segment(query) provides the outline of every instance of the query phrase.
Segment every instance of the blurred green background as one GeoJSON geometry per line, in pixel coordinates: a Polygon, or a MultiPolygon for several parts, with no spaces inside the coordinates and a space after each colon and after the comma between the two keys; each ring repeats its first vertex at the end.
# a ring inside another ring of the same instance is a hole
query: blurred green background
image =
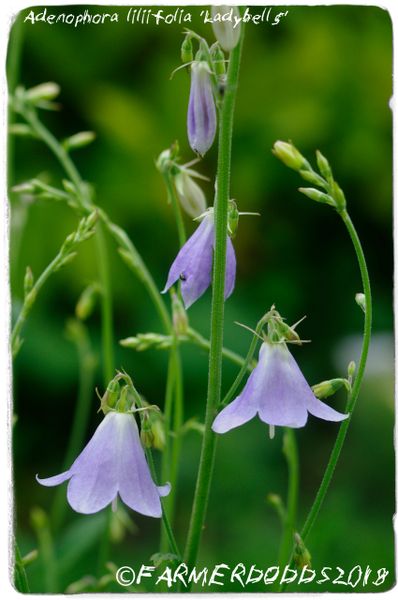
{"type": "MultiPolygon", "coordinates": [[[[308,541],[314,568],[339,565],[347,572],[355,565],[391,571],[383,587],[352,588],[312,584],[298,591],[381,591],[393,586],[394,556],[392,519],[394,508],[392,285],[392,118],[388,103],[392,93],[392,30],[388,12],[375,7],[356,6],[288,7],[289,15],[278,25],[247,25],[233,137],[232,193],[242,211],[259,211],[262,218],[242,218],[235,244],[238,263],[236,291],[226,304],[225,344],[245,355],[251,335],[235,325],[234,320],[253,326],[273,302],[291,324],[306,314],[300,335],[313,343],[292,350],[310,384],[344,374],[349,360],[358,360],[363,316],[353,299],[361,287],[355,256],[344,227],[332,209],[312,202],[295,191],[302,181],[275,158],[270,151],[275,139],[291,139],[312,162],[317,147],[327,156],[345,193],[367,256],[374,294],[374,333],[369,366],[351,428],[326,501],[308,541]]],[[[125,22],[128,7],[48,7],[48,13],[119,12],[119,23],[78,26],[22,23],[29,9],[19,14],[20,64],[14,60],[18,53],[15,24],[9,47],[9,81],[29,87],[50,80],[61,85],[61,112],[40,114],[59,139],[85,129],[97,132],[96,142],[73,155],[84,178],[94,184],[98,203],[130,234],[161,290],[178,245],[172,212],[153,160],[177,138],[184,162],[193,158],[186,136],[186,113],[190,77],[181,70],[170,80],[170,72],[178,66],[183,25],[132,25],[125,22]]],[[[24,344],[14,366],[14,410],[18,418],[14,431],[15,531],[23,554],[38,546],[30,514],[34,505],[50,511],[57,490],[40,487],[34,477],[60,473],[69,437],[78,384],[78,362],[75,348],[65,334],[65,326],[85,285],[98,278],[94,240],[83,244],[76,260],[50,279],[37,301],[23,333],[24,344]]],[[[265,499],[270,492],[286,495],[286,465],[281,452],[282,431],[271,441],[266,427],[256,420],[220,438],[213,485],[200,555],[199,565],[254,563],[260,568],[276,564],[281,531],[278,518],[265,499]]],[[[59,203],[22,201],[11,193],[11,283],[15,315],[20,307],[26,264],[38,276],[77,223],[71,209],[59,203]]],[[[55,536],[55,558],[58,562],[58,592],[87,574],[95,574],[104,512],[87,518],[67,509],[65,523],[55,536]]],[[[109,242],[116,340],[145,331],[161,331],[161,325],[144,289],[124,265],[109,242]]],[[[317,490],[337,432],[337,425],[310,418],[307,426],[297,432],[301,465],[299,523],[301,527],[317,490]]],[[[137,387],[151,403],[163,405],[167,355],[163,350],[137,353],[115,345],[118,367],[124,367],[134,378],[137,387]]],[[[10,147],[10,186],[40,175],[56,186],[65,175],[45,147],[35,140],[17,138],[10,147]]],[[[109,548],[109,558],[118,565],[141,565],[157,550],[158,522],[133,513],[136,529],[109,548]]],[[[176,533],[181,546],[185,539],[198,463],[201,438],[196,431],[185,436],[178,493],[176,533]]],[[[183,347],[185,414],[203,421],[207,379],[207,355],[198,349],[183,347]]],[[[32,592],[55,591],[48,579],[47,558],[42,555],[27,569],[32,592]]],[[[192,325],[208,336],[210,300],[209,291],[188,311],[192,325]]],[[[102,390],[100,343],[100,312],[98,307],[87,325],[98,363],[94,384],[102,390]]],[[[211,205],[216,163],[216,144],[197,168],[212,180],[203,186],[211,205]]],[[[192,28],[213,42],[211,27],[203,24],[198,7],[184,7],[193,15],[192,28]]],[[[93,389],[91,421],[86,440],[99,422],[97,401],[93,389]]],[[[238,368],[225,362],[224,389],[232,382],[238,368]]],[[[340,411],[344,405],[344,393],[329,400],[340,411]]],[[[240,591],[238,584],[225,586],[219,591],[240,591]]],[[[246,591],[267,591],[259,583],[246,591]]],[[[121,591],[115,583],[105,589],[121,591]]],[[[188,232],[195,227],[186,219],[188,232]]]]}

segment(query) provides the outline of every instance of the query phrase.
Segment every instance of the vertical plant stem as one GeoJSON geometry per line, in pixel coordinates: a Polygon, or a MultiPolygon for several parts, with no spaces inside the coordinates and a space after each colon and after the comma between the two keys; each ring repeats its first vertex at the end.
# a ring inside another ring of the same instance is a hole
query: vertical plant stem
{"type": "MultiPolygon", "coordinates": [[[[209,373],[204,435],[203,439],[197,480],[190,523],[185,551],[184,560],[190,570],[195,565],[205,518],[211,483],[216,447],[216,437],[211,428],[218,407],[220,403],[222,374],[222,362],[224,311],[224,292],[225,282],[228,203],[230,195],[230,173],[233,118],[243,38],[243,27],[239,43],[231,52],[227,78],[226,90],[220,113],[218,152],[217,187],[214,211],[215,215],[215,238],[212,292],[210,349],[209,354],[209,373]]],[[[190,585],[183,591],[190,591],[190,585]]]]}
{"type": "Polygon", "coordinates": [[[15,541],[14,550],[15,555],[14,560],[14,581],[16,589],[20,592],[24,594],[29,594],[30,592],[28,581],[26,573],[17,543],[15,541]]]}
{"type": "MultiPolygon", "coordinates": [[[[347,401],[346,412],[350,414],[347,419],[341,422],[336,440],[334,445],[325,471],[319,488],[300,535],[304,542],[307,538],[317,518],[328,490],[331,481],[342,449],[357,401],[365,370],[371,337],[372,321],[372,296],[369,276],[363,249],[354,225],[345,209],[339,213],[347,229],[354,247],[360,271],[364,296],[365,294],[365,309],[364,330],[361,354],[357,372],[352,388],[347,401]]],[[[281,592],[285,589],[286,585],[280,587],[281,592]]]]}
{"type": "Polygon", "coordinates": [[[283,443],[283,451],[285,455],[288,469],[288,490],[286,508],[286,513],[278,563],[281,570],[289,561],[293,543],[293,536],[296,526],[297,508],[299,481],[299,465],[296,439],[294,431],[290,428],[285,428],[283,443]]]}

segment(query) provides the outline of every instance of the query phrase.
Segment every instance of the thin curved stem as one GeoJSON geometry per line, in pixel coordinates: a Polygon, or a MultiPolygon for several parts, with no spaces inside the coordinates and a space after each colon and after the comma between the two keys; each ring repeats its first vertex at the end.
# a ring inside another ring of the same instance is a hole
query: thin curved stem
{"type": "Polygon", "coordinates": [[[349,413],[349,417],[341,423],[335,443],[325,472],[319,489],[313,505],[305,522],[301,535],[303,541],[307,537],[316,519],[326,494],[342,449],[359,393],[365,370],[371,336],[372,318],[372,300],[370,282],[365,258],[361,244],[355,228],[346,210],[344,210],[340,215],[347,229],[352,241],[356,253],[361,275],[366,307],[365,311],[363,343],[356,377],[346,405],[346,412],[349,413]]]}
{"type": "MultiPolygon", "coordinates": [[[[347,401],[346,411],[350,416],[341,423],[323,478],[300,535],[303,541],[305,541],[314,525],[323,503],[331,481],[343,446],[356,404],[364,375],[368,354],[371,336],[372,322],[372,298],[370,282],[366,261],[360,240],[348,213],[345,209],[339,212],[352,241],[357,258],[365,297],[365,312],[363,340],[360,358],[357,373],[352,388],[347,401]]],[[[286,585],[280,587],[281,592],[285,589],[286,585]]]]}
{"type": "MultiPolygon", "coordinates": [[[[224,289],[225,283],[228,203],[230,195],[230,171],[232,140],[233,118],[243,38],[243,27],[239,43],[231,52],[225,96],[220,112],[217,183],[217,188],[214,211],[215,217],[215,237],[212,296],[208,391],[206,407],[205,426],[197,480],[189,529],[185,551],[184,560],[190,570],[195,564],[199,548],[208,502],[216,449],[216,437],[211,428],[220,400],[221,391],[222,369],[223,330],[224,320],[224,289]]],[[[189,584],[183,591],[189,591],[191,586],[189,584]]]]}

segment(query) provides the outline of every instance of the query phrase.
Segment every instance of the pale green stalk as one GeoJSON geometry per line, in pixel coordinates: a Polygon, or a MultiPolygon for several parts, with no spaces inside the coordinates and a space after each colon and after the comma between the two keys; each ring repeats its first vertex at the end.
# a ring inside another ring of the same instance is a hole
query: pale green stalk
{"type": "MultiPolygon", "coordinates": [[[[349,413],[349,417],[341,422],[336,440],[334,445],[319,488],[300,535],[303,541],[306,540],[318,516],[333,476],[345,439],[352,417],[355,408],[365,371],[371,336],[372,320],[372,298],[369,275],[364,254],[358,235],[346,209],[339,211],[339,213],[346,227],[352,241],[357,258],[360,271],[364,295],[365,295],[365,307],[364,330],[362,347],[357,374],[354,381],[351,392],[348,397],[346,408],[346,413],[349,413]]],[[[280,591],[284,590],[286,585],[280,586],[280,591]]]]}

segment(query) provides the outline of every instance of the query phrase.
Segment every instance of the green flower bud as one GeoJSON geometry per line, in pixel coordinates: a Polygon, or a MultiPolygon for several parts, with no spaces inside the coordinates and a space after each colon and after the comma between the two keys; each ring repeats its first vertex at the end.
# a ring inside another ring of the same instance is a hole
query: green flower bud
{"type": "Polygon", "coordinates": [[[324,187],[326,183],[322,177],[313,171],[305,170],[300,170],[299,173],[303,179],[314,185],[321,187],[324,187]]]}
{"type": "Polygon", "coordinates": [[[307,161],[301,154],[293,144],[286,142],[281,141],[277,141],[274,145],[272,151],[275,156],[279,159],[287,166],[292,169],[297,171],[304,170],[309,170],[309,165],[307,161]]]}
{"type": "Polygon", "coordinates": [[[131,409],[132,403],[130,396],[130,389],[129,385],[124,385],[120,393],[119,399],[116,406],[116,410],[119,412],[127,412],[131,409]]]}
{"type": "Polygon", "coordinates": [[[236,6],[222,6],[212,6],[211,10],[212,18],[212,26],[214,34],[222,49],[229,52],[238,44],[240,36],[241,26],[239,19],[239,8],[236,6]]]}
{"type": "Polygon", "coordinates": [[[220,45],[216,43],[212,46],[211,50],[211,54],[214,67],[214,71],[219,79],[220,78],[223,82],[226,72],[226,66],[224,53],[221,49],[220,45]]]}
{"type": "Polygon", "coordinates": [[[147,333],[145,334],[137,334],[137,336],[134,336],[123,339],[119,342],[123,347],[130,348],[139,351],[143,351],[149,348],[154,347],[158,349],[163,348],[168,348],[172,345],[172,340],[171,336],[166,336],[162,334],[152,333],[147,333]]]}
{"type": "Polygon", "coordinates": [[[24,296],[26,297],[29,292],[30,292],[32,288],[34,283],[34,279],[32,271],[29,265],[28,267],[27,265],[24,280],[24,296]]]}
{"type": "Polygon", "coordinates": [[[51,82],[47,82],[26,90],[25,98],[32,104],[36,104],[41,101],[50,101],[54,99],[59,95],[60,91],[60,87],[57,83],[51,82]]]}
{"type": "Polygon", "coordinates": [[[30,517],[32,525],[36,531],[42,530],[48,526],[48,517],[45,511],[39,507],[33,507],[30,514],[30,517]]]}
{"type": "Polygon", "coordinates": [[[20,563],[21,561],[22,566],[25,567],[29,565],[37,559],[39,554],[37,549],[34,549],[23,557],[22,557],[20,563]]]}
{"type": "Polygon", "coordinates": [[[363,311],[365,314],[366,310],[366,299],[365,294],[361,293],[357,293],[355,296],[355,300],[358,305],[363,311]]]}
{"type": "Polygon", "coordinates": [[[231,199],[228,205],[228,234],[232,239],[236,234],[237,229],[239,221],[239,213],[236,202],[231,199]]]}
{"type": "Polygon", "coordinates": [[[193,61],[193,47],[192,43],[191,36],[188,34],[184,39],[181,46],[181,57],[182,63],[189,63],[193,61]]]}
{"type": "Polygon", "coordinates": [[[87,319],[92,313],[95,307],[96,302],[99,291],[99,288],[97,284],[91,284],[85,288],[80,296],[76,305],[75,312],[76,316],[82,321],[87,319]]]}
{"type": "Polygon", "coordinates": [[[96,137],[95,133],[91,131],[83,131],[67,138],[63,142],[63,146],[67,151],[76,149],[84,147],[88,145],[94,141],[96,137]]]}
{"type": "Polygon", "coordinates": [[[118,382],[118,375],[113,379],[112,379],[108,385],[104,395],[102,396],[100,409],[106,414],[111,409],[115,407],[120,394],[120,386],[118,382]]]}
{"type": "Polygon", "coordinates": [[[141,421],[141,426],[140,437],[142,444],[145,448],[151,448],[154,443],[154,434],[153,434],[150,421],[147,415],[144,412],[144,416],[141,421]]]}
{"type": "Polygon", "coordinates": [[[333,177],[331,168],[328,161],[322,154],[318,149],[316,152],[316,158],[318,167],[320,172],[324,178],[328,181],[332,180],[333,177]]]}
{"type": "Polygon", "coordinates": [[[335,202],[335,206],[338,211],[344,210],[346,207],[346,201],[344,193],[336,181],[333,181],[331,185],[331,193],[335,202]]]}
{"type": "Polygon", "coordinates": [[[163,451],[166,445],[166,439],[164,423],[162,418],[158,414],[153,418],[152,425],[153,443],[153,447],[159,450],[159,451],[163,451]]]}
{"type": "Polygon", "coordinates": [[[336,206],[334,199],[330,196],[314,188],[299,188],[299,191],[312,200],[322,203],[328,204],[334,207],[336,206]]]}
{"type": "Polygon", "coordinates": [[[277,333],[278,339],[282,339],[287,341],[299,343],[300,345],[301,341],[297,332],[280,318],[276,318],[272,320],[272,329],[277,333]]]}
{"type": "Polygon", "coordinates": [[[180,298],[178,294],[177,294],[172,287],[171,293],[172,299],[172,314],[174,330],[177,336],[186,335],[189,327],[189,323],[186,311],[180,298]]]}
{"type": "Polygon", "coordinates": [[[302,539],[297,532],[294,535],[295,544],[293,554],[293,560],[295,564],[298,568],[302,569],[306,566],[311,567],[311,556],[302,539]]]}
{"type": "Polygon", "coordinates": [[[37,134],[33,131],[29,125],[21,123],[10,124],[8,131],[10,135],[11,134],[23,137],[32,137],[37,138],[37,134]]]}
{"type": "Polygon", "coordinates": [[[352,379],[355,373],[356,369],[356,364],[354,361],[350,361],[350,362],[348,366],[348,370],[347,368],[349,378],[352,379]]]}
{"type": "Polygon", "coordinates": [[[335,394],[341,387],[345,386],[348,391],[349,387],[349,384],[347,380],[342,378],[334,378],[336,379],[327,380],[313,386],[312,387],[314,394],[317,398],[326,398],[330,396],[335,394]]]}

